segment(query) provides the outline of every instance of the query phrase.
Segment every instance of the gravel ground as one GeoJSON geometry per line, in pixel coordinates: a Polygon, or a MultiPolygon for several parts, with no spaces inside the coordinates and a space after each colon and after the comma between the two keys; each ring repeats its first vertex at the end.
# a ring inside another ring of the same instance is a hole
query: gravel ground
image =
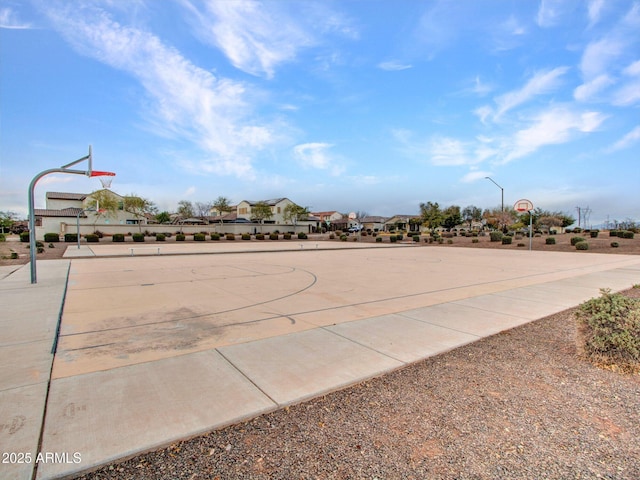
{"type": "MultiPolygon", "coordinates": [[[[574,311],[569,310],[412,365],[392,373],[322,397],[115,464],[78,478],[89,479],[417,479],[640,479],[640,375],[624,375],[592,366],[576,356],[574,311]]],[[[626,294],[640,298],[640,289],[631,289],[626,294]]]]}

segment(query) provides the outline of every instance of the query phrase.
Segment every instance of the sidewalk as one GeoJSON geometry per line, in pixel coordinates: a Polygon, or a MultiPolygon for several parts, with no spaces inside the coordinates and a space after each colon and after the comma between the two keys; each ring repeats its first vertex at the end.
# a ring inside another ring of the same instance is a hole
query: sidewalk
{"type": "Polygon", "coordinates": [[[3,308],[1,356],[4,367],[0,382],[0,442],[3,452],[31,453],[31,462],[0,465],[0,477],[30,479],[38,452],[37,479],[60,478],[237,422],[344,387],[576,305],[593,296],[603,287],[620,291],[640,282],[640,258],[635,256],[413,248],[357,249],[332,251],[230,253],[215,255],[92,258],[38,262],[39,284],[30,286],[28,265],[0,280],[0,302],[3,308]],[[58,317],[63,303],[68,270],[69,280],[56,359],[51,353],[58,317]]]}

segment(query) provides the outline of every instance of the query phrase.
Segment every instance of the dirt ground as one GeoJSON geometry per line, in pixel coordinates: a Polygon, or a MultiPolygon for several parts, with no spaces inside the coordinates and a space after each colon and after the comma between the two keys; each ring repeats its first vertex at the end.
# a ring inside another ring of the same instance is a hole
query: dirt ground
{"type": "MultiPolygon", "coordinates": [[[[600,232],[598,238],[589,238],[589,234],[560,234],[552,236],[556,239],[556,245],[546,245],[547,235],[533,238],[532,248],[537,251],[550,251],[573,252],[580,254],[596,253],[619,254],[640,254],[640,234],[636,234],[634,239],[627,239],[615,237],[609,237],[609,232],[600,232]],[[573,236],[583,236],[589,245],[589,250],[579,251],[570,243],[573,236]],[[611,246],[611,242],[617,242],[620,246],[615,249],[611,246]]],[[[441,248],[456,247],[479,248],[493,248],[517,250],[527,250],[529,246],[529,238],[514,239],[512,245],[504,245],[499,242],[490,242],[490,236],[477,237],[479,243],[473,243],[471,237],[465,237],[457,236],[450,239],[445,239],[442,244],[435,243],[427,244],[422,238],[418,245],[425,248],[441,248]]],[[[8,235],[6,242],[0,242],[0,265],[17,265],[29,263],[29,244],[19,242],[19,237],[15,235],[8,235]],[[18,259],[9,259],[13,251],[18,254],[18,259]]],[[[67,247],[74,244],[59,242],[60,243],[44,244],[44,252],[37,255],[37,259],[57,259],[62,257],[67,247]]],[[[322,240],[334,242],[341,242],[338,238],[329,241],[329,235],[310,235],[308,240],[316,242],[322,240]]],[[[375,243],[375,238],[370,235],[356,239],[360,242],[375,243]]],[[[410,239],[406,237],[399,243],[410,244],[415,243],[410,239]]],[[[144,243],[156,243],[155,239],[149,236],[144,243]]],[[[112,241],[110,237],[105,237],[99,241],[105,243],[112,241]]],[[[167,243],[176,243],[175,237],[165,239],[167,243]]],[[[389,235],[383,235],[383,243],[389,243],[389,235]]],[[[351,234],[346,241],[350,242],[355,241],[356,237],[351,234]]],[[[186,242],[192,242],[191,237],[187,236],[186,242]]],[[[288,242],[280,237],[279,242],[288,242]]],[[[261,240],[268,243],[276,240],[261,240]]],[[[252,237],[251,242],[259,241],[252,237]]],[[[125,240],[131,242],[130,237],[125,240]]],[[[226,242],[223,238],[220,242],[226,242]]]]}

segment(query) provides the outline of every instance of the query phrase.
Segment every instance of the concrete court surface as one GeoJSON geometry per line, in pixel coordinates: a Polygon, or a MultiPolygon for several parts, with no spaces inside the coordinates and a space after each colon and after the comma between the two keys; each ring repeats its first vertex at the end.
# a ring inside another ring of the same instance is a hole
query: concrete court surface
{"type": "MultiPolygon", "coordinates": [[[[640,257],[632,256],[407,246],[363,248],[358,244],[337,251],[303,247],[299,251],[239,252],[237,246],[227,246],[225,255],[153,255],[113,257],[117,251],[95,248],[85,254],[106,258],[74,258],[71,262],[57,350],[53,363],[40,451],[64,453],[69,461],[38,464],[37,478],[59,478],[308,399],[564,309],[597,295],[599,288],[625,289],[640,282],[640,257]]],[[[16,450],[4,440],[8,417],[20,417],[20,405],[13,405],[16,412],[2,413],[2,450],[16,450]]],[[[7,401],[20,401],[21,389],[4,387],[0,392],[7,401]]],[[[36,381],[39,391],[33,394],[37,405],[44,386],[36,381]]],[[[39,359],[44,373],[51,360],[39,359]]],[[[186,247],[194,253],[209,246],[186,247]]],[[[119,252],[129,255],[127,244],[119,252]]],[[[65,260],[57,273],[63,275],[65,260]]]]}

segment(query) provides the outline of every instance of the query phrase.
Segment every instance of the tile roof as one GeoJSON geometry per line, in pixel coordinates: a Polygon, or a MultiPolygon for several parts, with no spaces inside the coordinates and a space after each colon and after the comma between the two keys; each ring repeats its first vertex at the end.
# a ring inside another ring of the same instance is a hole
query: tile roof
{"type": "Polygon", "coordinates": [[[89,194],[78,193],[62,192],[46,192],[46,198],[49,199],[72,200],[84,200],[89,194]]]}
{"type": "MultiPolygon", "coordinates": [[[[83,210],[80,208],[67,208],[58,210],[50,209],[34,209],[34,215],[37,217],[77,217],[78,213],[83,210]]],[[[82,213],[81,217],[86,219],[86,214],[82,213]]]]}

